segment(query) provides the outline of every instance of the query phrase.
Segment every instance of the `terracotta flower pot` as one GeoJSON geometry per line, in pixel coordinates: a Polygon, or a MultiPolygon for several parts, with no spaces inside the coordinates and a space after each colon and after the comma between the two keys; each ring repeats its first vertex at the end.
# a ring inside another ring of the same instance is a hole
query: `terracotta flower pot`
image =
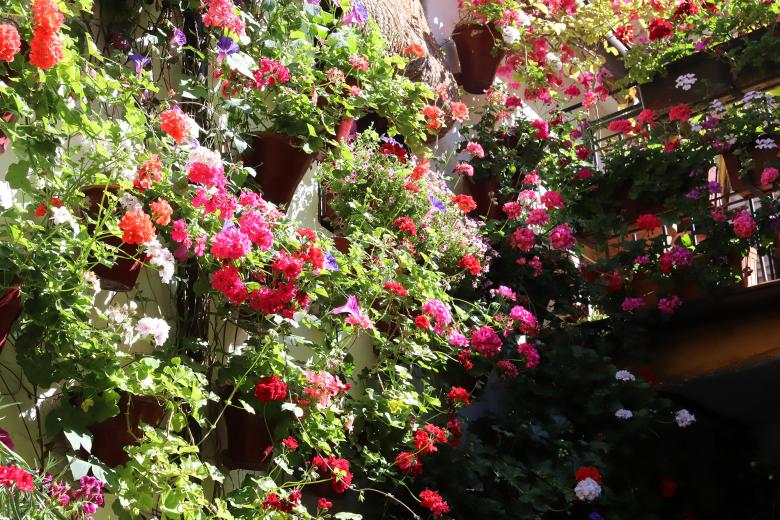
{"type": "Polygon", "coordinates": [[[19,287],[12,287],[4,291],[0,297],[0,350],[4,345],[14,323],[21,313],[22,306],[21,291],[19,287]]]}
{"type": "Polygon", "coordinates": [[[244,152],[243,159],[246,165],[255,169],[256,173],[254,180],[261,188],[265,199],[278,205],[289,204],[301,180],[315,158],[315,154],[307,153],[297,146],[298,142],[293,138],[277,133],[263,132],[255,135],[248,149],[244,152]]]}
{"type": "Polygon", "coordinates": [[[490,178],[482,180],[476,180],[466,177],[465,179],[468,190],[477,205],[476,212],[480,215],[493,220],[505,219],[505,215],[502,211],[499,203],[494,203],[492,199],[497,198],[497,194],[500,187],[499,181],[494,178],[490,178]]]}
{"type": "Polygon", "coordinates": [[[243,469],[257,471],[265,469],[268,465],[273,444],[272,434],[277,424],[277,418],[265,418],[262,413],[252,414],[236,406],[230,406],[225,410],[224,417],[227,434],[227,448],[224,453],[224,461],[226,466],[233,469],[243,469]]]}
{"type": "Polygon", "coordinates": [[[734,90],[731,82],[729,66],[726,62],[708,53],[698,52],[675,61],[667,65],[664,75],[656,78],[650,82],[640,86],[640,90],[644,107],[658,111],[665,111],[674,105],[682,103],[689,104],[701,103],[724,96],[734,90]],[[697,81],[688,91],[676,87],[676,81],[679,76],[689,73],[695,74],[697,81]]]}
{"type": "Polygon", "coordinates": [[[114,467],[126,463],[130,458],[124,450],[125,446],[138,445],[141,434],[140,424],[145,423],[158,428],[162,422],[165,414],[164,408],[154,397],[131,395],[123,392],[118,403],[120,411],[118,415],[90,427],[93,437],[92,454],[109,466],[114,467]]]}
{"type": "Polygon", "coordinates": [[[463,23],[456,26],[452,36],[457,49],[461,69],[461,73],[456,77],[466,92],[473,94],[481,94],[492,85],[499,65],[505,54],[503,49],[497,49],[496,42],[500,37],[498,31],[494,26],[475,23],[463,23]]]}
{"type": "Polygon", "coordinates": [[[752,144],[750,147],[741,150],[739,154],[728,152],[723,154],[724,163],[731,185],[733,191],[739,193],[743,196],[750,196],[753,192],[750,185],[758,190],[762,190],[761,183],[761,174],[764,168],[771,166],[780,167],[780,158],[778,158],[778,148],[764,150],[755,148],[752,144]],[[749,183],[745,182],[742,175],[741,158],[746,154],[752,161],[752,165],[748,171],[747,176],[749,183]]]}
{"type": "MultiPolygon", "coordinates": [[[[101,240],[105,244],[119,248],[118,258],[112,266],[96,265],[93,270],[100,280],[101,288],[105,290],[122,292],[131,290],[134,286],[141,271],[142,263],[135,258],[138,253],[138,245],[124,243],[120,237],[111,236],[101,240]]],[[[118,186],[100,185],[85,187],[80,190],[88,197],[90,205],[87,211],[92,217],[96,217],[104,200],[104,195],[106,191],[113,193],[118,191],[118,186]]],[[[94,226],[88,226],[89,233],[94,232],[94,226]]]]}

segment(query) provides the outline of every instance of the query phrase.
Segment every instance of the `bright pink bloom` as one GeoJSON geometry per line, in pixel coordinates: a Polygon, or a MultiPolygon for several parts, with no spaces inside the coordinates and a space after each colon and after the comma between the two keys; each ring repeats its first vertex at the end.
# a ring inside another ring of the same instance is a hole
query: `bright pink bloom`
{"type": "Polygon", "coordinates": [[[269,224],[264,214],[255,210],[250,210],[244,212],[239,219],[239,224],[240,228],[259,249],[263,251],[267,251],[272,247],[274,238],[269,224]]]}
{"type": "Polygon", "coordinates": [[[732,224],[734,232],[739,238],[749,238],[754,233],[757,228],[755,221],[747,210],[743,210],[733,219],[732,224]]]}
{"type": "Polygon", "coordinates": [[[473,332],[470,340],[470,344],[473,349],[489,359],[496,356],[500,351],[502,346],[502,342],[499,336],[491,327],[485,325],[473,332]]]}
{"type": "Polygon", "coordinates": [[[251,241],[248,236],[235,226],[224,228],[213,237],[210,251],[216,258],[223,259],[237,259],[242,257],[250,251],[251,247],[251,241]]]}
{"type": "Polygon", "coordinates": [[[643,298],[639,297],[626,297],[622,303],[621,307],[624,312],[632,312],[639,309],[643,308],[645,306],[645,302],[643,298]]]}
{"type": "Polygon", "coordinates": [[[510,244],[511,246],[524,252],[528,252],[532,250],[536,243],[536,235],[532,229],[523,227],[524,228],[518,228],[510,237],[510,244]]]}
{"type": "Polygon", "coordinates": [[[526,362],[525,364],[526,368],[534,368],[538,366],[540,361],[540,357],[537,350],[534,345],[527,343],[523,343],[518,345],[517,352],[521,355],[525,357],[526,362]]]}
{"type": "Polygon", "coordinates": [[[532,336],[538,334],[539,330],[539,326],[537,318],[529,311],[525,307],[517,305],[512,308],[510,312],[510,317],[514,320],[519,322],[519,328],[522,334],[530,335],[532,336]]]}
{"type": "Polygon", "coordinates": [[[466,151],[470,152],[474,157],[481,158],[485,158],[485,153],[483,147],[479,144],[475,142],[468,142],[466,147],[466,151]]]}
{"type": "Polygon", "coordinates": [[[569,249],[576,244],[576,240],[571,230],[567,224],[561,224],[553,229],[549,235],[552,247],[556,249],[569,249]]]}

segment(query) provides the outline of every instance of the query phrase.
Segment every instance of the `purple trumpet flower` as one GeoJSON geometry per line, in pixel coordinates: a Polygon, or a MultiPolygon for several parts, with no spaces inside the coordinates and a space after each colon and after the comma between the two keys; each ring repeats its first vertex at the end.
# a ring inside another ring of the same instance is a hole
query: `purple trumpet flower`
{"type": "Polygon", "coordinates": [[[173,35],[170,41],[170,45],[176,47],[181,47],[187,44],[187,39],[185,33],[177,28],[173,28],[173,35]]]}
{"type": "Polygon", "coordinates": [[[217,46],[219,53],[217,57],[217,63],[221,63],[225,57],[231,54],[238,52],[240,48],[238,44],[234,42],[232,38],[223,36],[218,39],[217,46]]]}
{"type": "Polygon", "coordinates": [[[330,312],[333,314],[342,314],[346,313],[355,318],[358,318],[361,314],[358,301],[356,297],[352,295],[349,295],[345,304],[339,307],[335,308],[330,312]]]}
{"type": "Polygon", "coordinates": [[[360,25],[364,24],[369,19],[368,13],[365,6],[361,0],[353,0],[350,8],[342,19],[342,23],[345,25],[349,25],[353,24],[360,25]]]}
{"type": "Polygon", "coordinates": [[[151,58],[138,54],[133,53],[133,54],[128,55],[128,61],[134,63],[135,67],[135,71],[136,75],[140,75],[143,68],[151,62],[151,58]]]}

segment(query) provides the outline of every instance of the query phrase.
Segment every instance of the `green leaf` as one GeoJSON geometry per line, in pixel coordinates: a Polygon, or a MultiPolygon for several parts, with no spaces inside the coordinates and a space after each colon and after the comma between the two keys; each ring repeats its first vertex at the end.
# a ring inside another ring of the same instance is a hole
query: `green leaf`
{"type": "Polygon", "coordinates": [[[5,180],[8,182],[12,189],[17,189],[28,192],[33,191],[33,188],[28,178],[29,168],[29,163],[25,161],[21,161],[11,164],[8,168],[5,180]]]}
{"type": "Polygon", "coordinates": [[[92,443],[92,437],[87,431],[77,431],[70,429],[64,431],[65,436],[74,451],[77,451],[83,448],[87,452],[91,453],[92,443]]]}

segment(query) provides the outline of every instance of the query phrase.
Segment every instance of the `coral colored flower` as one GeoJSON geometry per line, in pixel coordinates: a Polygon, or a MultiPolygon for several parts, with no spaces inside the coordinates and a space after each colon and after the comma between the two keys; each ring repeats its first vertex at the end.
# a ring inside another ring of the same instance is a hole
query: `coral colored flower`
{"type": "Polygon", "coordinates": [[[644,230],[653,230],[661,226],[661,220],[656,216],[652,214],[643,214],[638,217],[636,221],[636,225],[639,229],[644,230]]]}
{"type": "Polygon", "coordinates": [[[748,211],[742,210],[732,221],[733,230],[736,235],[741,238],[748,238],[756,231],[757,227],[756,223],[748,211]]]}
{"type": "Polygon", "coordinates": [[[678,307],[682,305],[682,301],[679,297],[675,296],[671,296],[671,297],[659,299],[657,306],[659,311],[663,312],[667,314],[673,314],[678,307]]]}
{"type": "Polygon", "coordinates": [[[388,291],[398,295],[404,297],[408,296],[408,291],[399,283],[394,281],[390,281],[383,284],[383,288],[388,291]]]}
{"type": "Polygon", "coordinates": [[[159,198],[150,204],[150,208],[152,211],[156,224],[164,226],[169,225],[173,211],[169,203],[165,199],[159,198]]]}
{"type": "Polygon", "coordinates": [[[160,126],[161,130],[173,138],[176,142],[180,144],[186,141],[188,137],[193,137],[196,127],[194,121],[177,106],[174,106],[173,108],[165,110],[161,113],[160,119],[161,121],[160,126]]]}
{"type": "Polygon", "coordinates": [[[402,472],[413,477],[417,477],[422,474],[423,466],[418,456],[412,452],[404,451],[396,455],[395,463],[402,472]]]}
{"type": "Polygon", "coordinates": [[[265,404],[271,401],[283,402],[286,397],[288,389],[286,384],[276,375],[273,375],[262,378],[255,386],[255,396],[261,403],[265,404]]]}
{"type": "Polygon", "coordinates": [[[454,173],[458,175],[464,175],[471,178],[474,174],[474,170],[473,166],[466,162],[462,162],[457,165],[454,169],[454,173]]]}
{"type": "Polygon", "coordinates": [[[645,306],[645,302],[643,298],[639,297],[626,297],[621,305],[621,309],[625,312],[632,312],[640,309],[645,306]]]}
{"type": "Polygon", "coordinates": [[[403,55],[418,58],[416,59],[425,58],[426,54],[422,46],[418,44],[411,44],[403,49],[402,52],[403,55]]]}
{"type": "Polygon", "coordinates": [[[47,70],[53,67],[62,60],[64,55],[63,50],[63,42],[61,36],[57,33],[50,33],[40,30],[34,32],[33,37],[30,41],[30,50],[29,59],[31,64],[43,70],[47,70]]]}
{"type": "Polygon", "coordinates": [[[526,362],[525,364],[526,368],[534,368],[538,366],[540,361],[540,357],[537,350],[533,344],[527,343],[520,343],[517,348],[517,352],[525,358],[526,362]]]}
{"type": "Polygon", "coordinates": [[[422,109],[422,114],[427,120],[426,126],[428,129],[435,130],[440,129],[443,125],[442,119],[444,116],[444,112],[438,107],[434,105],[428,105],[422,109]]]}
{"type": "Polygon", "coordinates": [[[54,0],[34,0],[32,6],[34,25],[34,30],[52,33],[59,30],[64,22],[64,16],[54,0]]]}
{"type": "Polygon", "coordinates": [[[485,325],[473,332],[470,342],[471,347],[485,357],[489,359],[496,356],[500,351],[503,344],[499,336],[491,327],[485,325]]]}
{"type": "Polygon", "coordinates": [[[467,214],[474,210],[477,206],[474,200],[471,196],[460,194],[452,197],[451,202],[457,205],[460,210],[464,213],[467,214]]]}
{"type": "Polygon", "coordinates": [[[689,120],[691,116],[691,109],[685,104],[679,104],[672,107],[669,112],[669,121],[678,121],[685,122],[689,120]]]}
{"type": "Polygon", "coordinates": [[[122,239],[125,243],[132,244],[143,244],[149,242],[155,238],[155,228],[149,215],[139,210],[134,211],[129,211],[124,215],[119,224],[119,229],[123,231],[123,235],[122,239]]]}
{"type": "Polygon", "coordinates": [[[11,24],[0,24],[0,61],[4,61],[9,62],[13,61],[15,55],[19,53],[21,49],[21,42],[20,37],[15,26],[11,24]]]}
{"type": "Polygon", "coordinates": [[[330,407],[334,398],[335,398],[341,393],[349,389],[349,385],[344,384],[338,377],[333,375],[326,371],[317,371],[307,370],[305,374],[306,375],[307,385],[304,389],[304,394],[310,397],[321,406],[325,408],[330,407]]]}
{"type": "Polygon", "coordinates": [[[421,329],[426,330],[430,328],[430,321],[428,317],[424,315],[418,315],[415,319],[415,323],[416,327],[421,329]]]}
{"type": "Polygon", "coordinates": [[[433,424],[427,424],[422,428],[416,430],[414,434],[414,439],[415,447],[419,455],[424,455],[429,453],[438,452],[437,443],[446,443],[447,439],[445,430],[433,424]]]}
{"type": "Polygon", "coordinates": [[[210,251],[212,255],[219,259],[237,259],[242,257],[250,251],[252,243],[248,236],[237,227],[233,226],[224,228],[213,237],[210,251]]]}
{"type": "Polygon", "coordinates": [[[396,218],[393,223],[398,229],[411,236],[417,236],[417,228],[412,218],[403,216],[396,218]]]}
{"type": "Polygon", "coordinates": [[[452,116],[456,121],[463,122],[468,119],[469,115],[469,111],[467,107],[464,103],[460,102],[452,102],[450,106],[452,116]]]}
{"type": "Polygon", "coordinates": [[[640,112],[637,118],[638,121],[647,125],[652,126],[654,125],[656,121],[658,116],[656,112],[651,109],[645,109],[640,112]]]}
{"type": "Polygon", "coordinates": [[[248,295],[248,291],[239,274],[236,266],[228,266],[216,270],[211,276],[211,287],[215,290],[221,292],[233,305],[239,305],[247,299],[248,295]]]}
{"type": "Polygon", "coordinates": [[[485,158],[485,153],[483,148],[480,144],[471,141],[467,143],[466,150],[475,157],[480,158],[485,158]]]}
{"type": "Polygon", "coordinates": [[[10,466],[0,466],[0,484],[7,488],[14,487],[23,492],[32,492],[35,488],[33,481],[32,475],[23,469],[11,464],[10,466]]]}
{"type": "Polygon", "coordinates": [[[458,266],[468,270],[471,275],[476,276],[482,271],[482,266],[477,258],[470,254],[465,254],[458,263],[458,266]]]}
{"type": "Polygon", "coordinates": [[[429,489],[426,489],[421,492],[419,496],[421,500],[420,506],[429,509],[432,513],[434,517],[440,517],[443,513],[447,513],[451,510],[448,505],[437,492],[429,489]]]}
{"type": "Polygon", "coordinates": [[[299,446],[299,445],[296,439],[292,437],[288,437],[282,440],[282,445],[293,451],[297,450],[299,446]]]}
{"type": "Polygon", "coordinates": [[[567,224],[561,224],[553,229],[549,235],[552,247],[556,249],[569,249],[576,244],[576,240],[571,230],[567,224]]]}
{"type": "Polygon", "coordinates": [[[672,24],[661,18],[656,18],[649,23],[648,30],[648,35],[650,40],[653,41],[671,36],[674,31],[672,24]]]}
{"type": "Polygon", "coordinates": [[[461,403],[465,405],[469,405],[471,401],[469,393],[466,389],[461,387],[453,386],[447,396],[454,403],[461,403]]]}
{"type": "Polygon", "coordinates": [[[240,36],[243,34],[246,26],[238,13],[238,10],[231,0],[206,0],[206,11],[202,17],[204,25],[210,27],[224,28],[240,36]]]}
{"type": "Polygon", "coordinates": [[[761,186],[766,187],[771,186],[780,176],[780,171],[776,168],[772,167],[764,168],[761,174],[761,186]]]}

